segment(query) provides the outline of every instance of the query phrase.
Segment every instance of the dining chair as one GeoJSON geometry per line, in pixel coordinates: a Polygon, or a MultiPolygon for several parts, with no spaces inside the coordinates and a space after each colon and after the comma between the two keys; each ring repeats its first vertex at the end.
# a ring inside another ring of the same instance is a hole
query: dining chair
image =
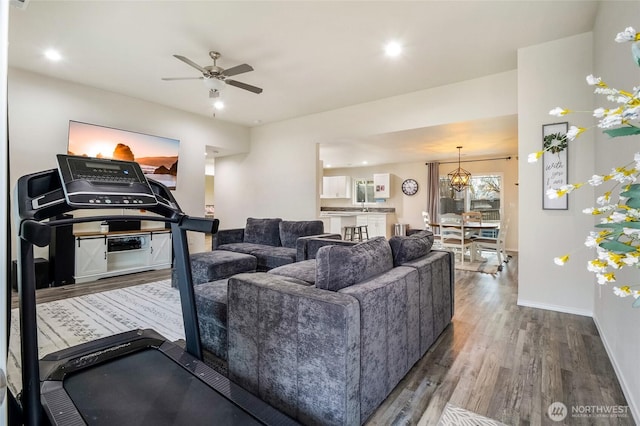
{"type": "Polygon", "coordinates": [[[483,251],[491,251],[496,253],[499,264],[499,269],[502,269],[502,262],[508,262],[509,256],[506,252],[505,243],[509,225],[508,220],[498,228],[496,238],[477,238],[473,240],[477,254],[481,255],[483,251]]]}
{"type": "Polygon", "coordinates": [[[424,229],[432,232],[434,236],[434,240],[433,247],[436,248],[442,248],[441,241],[441,236],[439,231],[439,227],[435,227],[431,225],[431,220],[429,212],[426,211],[422,211],[422,215],[424,223],[424,229]]]}
{"type": "Polygon", "coordinates": [[[463,223],[461,215],[453,213],[444,213],[446,214],[442,214],[441,213],[439,222],[442,223],[448,223],[459,224],[463,223]]]}
{"type": "Polygon", "coordinates": [[[475,259],[475,251],[476,251],[473,240],[465,236],[464,224],[452,224],[448,226],[447,224],[441,222],[440,226],[441,232],[441,237],[440,239],[442,248],[451,248],[455,255],[459,254],[461,264],[464,264],[467,251],[469,252],[469,256],[472,263],[475,259]]]}
{"type": "Polygon", "coordinates": [[[477,223],[482,224],[482,213],[478,211],[469,211],[461,213],[462,220],[464,224],[471,223],[477,223]]]}
{"type": "MultiPolygon", "coordinates": [[[[463,224],[467,225],[472,223],[475,224],[482,224],[482,213],[477,211],[468,211],[461,214],[463,224]]],[[[469,238],[481,238],[481,230],[468,230],[466,236],[469,238]]]]}
{"type": "Polygon", "coordinates": [[[429,212],[425,211],[422,211],[422,216],[424,223],[424,229],[427,230],[433,231],[431,224],[431,220],[429,212]]]}

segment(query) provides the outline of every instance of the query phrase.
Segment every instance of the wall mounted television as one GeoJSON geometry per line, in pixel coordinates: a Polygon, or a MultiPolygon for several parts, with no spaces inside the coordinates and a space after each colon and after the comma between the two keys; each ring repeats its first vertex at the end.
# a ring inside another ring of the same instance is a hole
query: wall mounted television
{"type": "Polygon", "coordinates": [[[110,158],[129,161],[136,161],[141,167],[146,177],[151,178],[162,183],[170,189],[176,189],[178,164],[179,140],[119,129],[69,120],[68,146],[67,150],[69,155],[76,155],[100,158],[110,158]]]}

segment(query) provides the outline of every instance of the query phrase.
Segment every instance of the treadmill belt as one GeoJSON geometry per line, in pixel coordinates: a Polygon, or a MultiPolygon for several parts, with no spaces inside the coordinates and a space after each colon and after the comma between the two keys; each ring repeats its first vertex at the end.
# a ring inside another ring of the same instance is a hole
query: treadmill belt
{"type": "Polygon", "coordinates": [[[263,424],[208,386],[178,364],[156,349],[147,349],[67,376],[62,384],[88,425],[213,425],[217,424],[236,425],[256,425],[263,424]]]}

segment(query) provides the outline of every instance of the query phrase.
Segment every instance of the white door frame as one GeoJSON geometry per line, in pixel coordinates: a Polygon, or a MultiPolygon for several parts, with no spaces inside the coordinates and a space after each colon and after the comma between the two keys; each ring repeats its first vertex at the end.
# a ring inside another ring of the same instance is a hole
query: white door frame
{"type": "MultiPolygon", "coordinates": [[[[4,194],[7,184],[7,172],[8,168],[7,147],[8,138],[7,117],[8,54],[8,30],[9,0],[0,0],[0,171],[0,194],[4,194]]],[[[0,339],[0,424],[8,424],[7,405],[8,391],[6,377],[7,333],[8,325],[6,320],[7,316],[7,287],[11,284],[5,280],[5,288],[0,291],[0,322],[1,326],[0,339]]],[[[7,197],[5,193],[0,199],[0,277],[7,277],[7,241],[6,224],[9,219],[8,214],[7,197]]]]}

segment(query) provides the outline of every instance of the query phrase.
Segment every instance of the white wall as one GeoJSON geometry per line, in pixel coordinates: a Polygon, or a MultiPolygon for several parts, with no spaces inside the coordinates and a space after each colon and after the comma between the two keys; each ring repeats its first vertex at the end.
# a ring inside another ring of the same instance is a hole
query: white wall
{"type": "MultiPolygon", "coordinates": [[[[16,179],[25,174],[56,167],[55,154],[67,152],[68,120],[74,120],[179,139],[180,145],[177,187],[173,193],[181,207],[187,214],[199,216],[204,215],[205,179],[205,145],[218,147],[226,151],[240,152],[249,148],[249,132],[247,128],[211,119],[114,93],[47,77],[17,69],[9,69],[9,114],[11,174],[11,187],[15,186],[16,179]]],[[[203,250],[204,237],[193,233],[189,239],[193,251],[203,250]]]]}
{"type": "Polygon", "coordinates": [[[212,175],[206,175],[205,178],[205,204],[209,205],[210,204],[214,204],[214,199],[215,187],[214,183],[216,178],[212,175]]]}
{"type": "MultiPolygon", "coordinates": [[[[520,217],[519,226],[519,281],[518,304],[591,316],[593,309],[593,298],[592,293],[593,275],[586,270],[586,263],[592,256],[583,243],[593,224],[593,217],[580,213],[584,208],[592,205],[593,191],[589,185],[570,195],[568,210],[542,210],[542,163],[529,164],[527,160],[528,154],[542,149],[542,125],[562,121],[569,121],[569,125],[588,127],[593,123],[590,114],[569,116],[565,119],[549,116],[548,111],[557,106],[579,110],[592,110],[592,88],[587,85],[585,77],[592,72],[592,33],[587,33],[539,45],[520,49],[518,55],[518,98],[519,174],[520,217]],[[554,264],[553,257],[571,253],[571,261],[562,268],[554,264]]],[[[593,145],[593,133],[585,133],[568,148],[568,182],[585,182],[593,173],[594,160],[593,145]]]]}
{"type": "MultiPolygon", "coordinates": [[[[640,424],[640,371],[637,364],[640,357],[640,309],[632,309],[630,298],[622,299],[612,294],[612,285],[602,286],[594,284],[595,297],[594,318],[628,401],[634,413],[636,423],[640,424]]],[[[600,5],[600,9],[594,30],[594,61],[595,65],[594,74],[601,77],[611,86],[621,90],[630,90],[639,84],[640,68],[633,63],[630,52],[631,43],[617,43],[613,41],[616,34],[628,26],[632,26],[640,31],[640,5],[636,2],[605,2],[600,5]]],[[[596,157],[595,172],[604,173],[617,166],[626,165],[640,149],[640,136],[612,139],[597,130],[595,147],[596,157]]],[[[619,284],[640,285],[638,269],[627,269],[618,272],[616,276],[619,284]]],[[[610,105],[602,95],[594,96],[595,107],[610,105]]],[[[598,190],[596,195],[601,195],[602,191],[598,190]]]]}
{"type": "Polygon", "coordinates": [[[322,173],[318,169],[318,143],[334,141],[339,138],[347,138],[399,131],[448,123],[515,114],[517,106],[516,95],[517,83],[515,70],[460,83],[417,92],[253,128],[251,132],[251,151],[246,155],[216,159],[216,215],[221,221],[221,228],[242,227],[249,216],[262,217],[276,216],[294,220],[316,218],[319,211],[318,180],[322,173]],[[470,98],[482,101],[476,103],[469,102],[470,98]]]}

